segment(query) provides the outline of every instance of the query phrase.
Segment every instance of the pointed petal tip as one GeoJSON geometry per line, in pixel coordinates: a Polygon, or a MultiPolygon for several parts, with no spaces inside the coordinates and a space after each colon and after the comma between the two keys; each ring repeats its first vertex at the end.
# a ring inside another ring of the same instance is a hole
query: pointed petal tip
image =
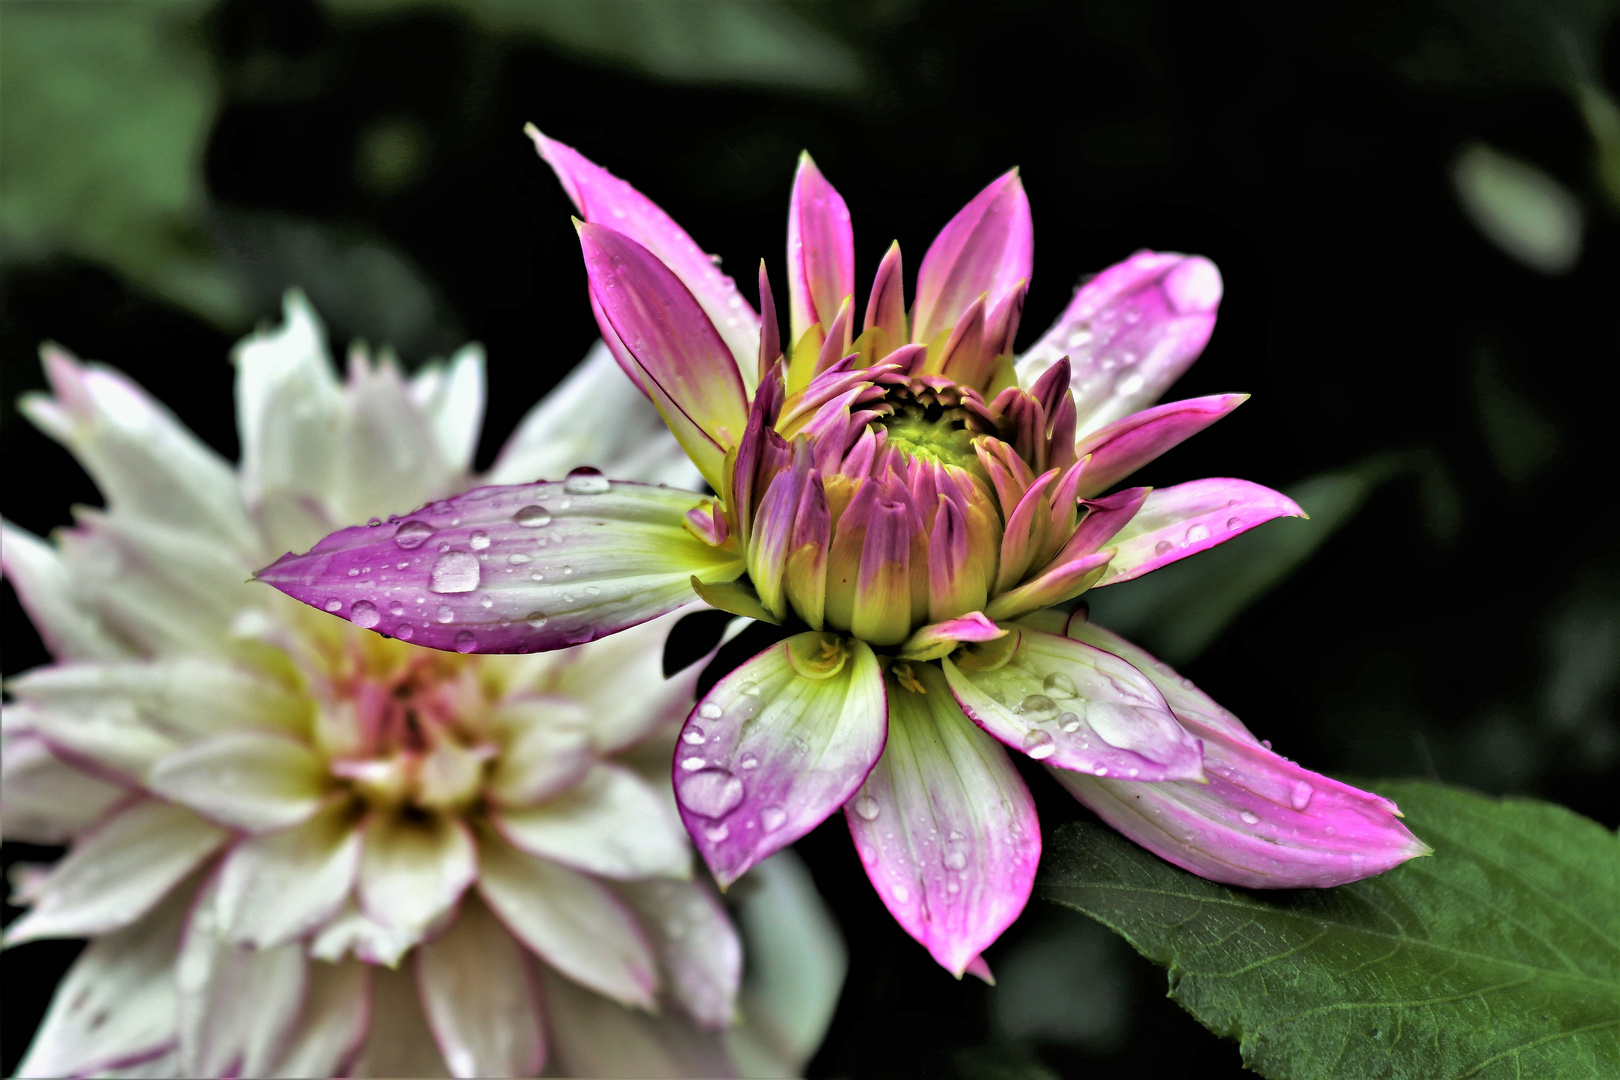
{"type": "Polygon", "coordinates": [[[1166,295],[1177,312],[1186,315],[1213,314],[1223,298],[1223,281],[1218,269],[1212,261],[1201,256],[1187,256],[1164,277],[1163,286],[1166,295]]]}

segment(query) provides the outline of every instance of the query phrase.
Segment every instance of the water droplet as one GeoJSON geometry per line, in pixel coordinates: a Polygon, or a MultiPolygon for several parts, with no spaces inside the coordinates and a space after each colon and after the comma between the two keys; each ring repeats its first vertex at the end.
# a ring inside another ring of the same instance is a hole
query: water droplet
{"type": "Polygon", "coordinates": [[[538,582],[544,580],[544,574],[539,571],[533,571],[530,575],[531,580],[538,582]]]}
{"type": "Polygon", "coordinates": [[[1314,795],[1314,788],[1308,783],[1302,780],[1295,783],[1291,796],[1291,806],[1297,811],[1305,811],[1314,795]]]}
{"type": "Polygon", "coordinates": [[[1169,540],[1161,540],[1155,545],[1154,550],[1155,555],[1161,556],[1170,552],[1174,546],[1169,540]]]}
{"type": "Polygon", "coordinates": [[[961,885],[956,880],[949,880],[946,885],[946,891],[949,896],[954,896],[960,892],[961,885]]]}
{"type": "Polygon", "coordinates": [[[1042,760],[1052,755],[1056,749],[1052,735],[1044,730],[1032,730],[1024,738],[1022,744],[1023,751],[1034,760],[1042,760]]]}
{"type": "Polygon", "coordinates": [[[1134,373],[1119,381],[1116,387],[1116,394],[1128,397],[1136,394],[1142,390],[1146,381],[1140,373],[1134,373]]]}
{"type": "Polygon", "coordinates": [[[909,902],[910,896],[910,891],[908,887],[903,884],[896,883],[893,887],[893,895],[896,902],[903,904],[909,902]]]}
{"type": "Polygon", "coordinates": [[[447,624],[453,621],[454,617],[454,611],[447,605],[440,604],[437,608],[435,614],[436,620],[442,624],[447,624]]]}
{"type": "Polygon", "coordinates": [[[1065,341],[1065,348],[1075,349],[1090,343],[1093,334],[1087,329],[1082,327],[1076,329],[1068,335],[1065,341]]]}
{"type": "Polygon", "coordinates": [[[611,486],[610,481],[595,468],[581,467],[571,471],[565,479],[564,490],[573,495],[594,495],[608,492],[611,486]]]}
{"type": "Polygon", "coordinates": [[[723,710],[718,704],[711,702],[705,702],[698,708],[698,716],[711,720],[718,719],[723,715],[723,710]]]}
{"type": "Polygon", "coordinates": [[[705,827],[704,831],[705,835],[711,842],[716,843],[722,842],[728,838],[730,834],[729,827],[723,823],[718,824],[705,827]]]}
{"type": "Polygon", "coordinates": [[[681,767],[689,772],[694,772],[704,767],[706,761],[702,756],[694,755],[683,759],[680,763],[681,767]]]}
{"type": "Polygon", "coordinates": [[[740,695],[751,696],[758,696],[760,692],[758,685],[751,681],[742,683],[738,686],[737,691],[740,695]]]}
{"type": "Polygon", "coordinates": [[[1140,768],[1133,767],[1127,770],[1127,777],[1134,778],[1140,774],[1140,768]]]}
{"type": "Polygon", "coordinates": [[[964,839],[963,834],[955,830],[951,830],[947,838],[952,842],[959,842],[964,839]]]}
{"type": "Polygon", "coordinates": [[[590,586],[586,586],[585,591],[588,596],[599,596],[602,591],[599,587],[592,585],[590,586]]]}
{"type": "Polygon", "coordinates": [[[1241,528],[1245,524],[1242,518],[1234,516],[1227,519],[1225,523],[1226,530],[1236,530],[1241,528]]]}
{"type": "Polygon", "coordinates": [[[335,597],[326,599],[324,606],[324,610],[330,613],[336,613],[341,610],[342,604],[341,600],[335,597]]]}
{"type": "Polygon", "coordinates": [[[476,647],[477,643],[475,635],[470,631],[462,631],[455,636],[454,643],[455,651],[463,654],[472,652],[476,647]]]}
{"type": "Polygon", "coordinates": [[[752,770],[758,766],[758,759],[754,755],[750,754],[745,756],[740,760],[739,765],[743,770],[752,770]]]}
{"type": "Polygon", "coordinates": [[[404,604],[397,600],[389,603],[389,609],[391,615],[398,616],[403,615],[404,611],[404,604]]]}
{"type": "Polygon", "coordinates": [[[480,562],[471,553],[463,551],[450,551],[440,556],[431,572],[430,588],[434,593],[449,594],[470,592],[477,588],[480,580],[480,562]]]}
{"type": "Polygon", "coordinates": [[[1063,732],[1071,734],[1079,730],[1081,726],[1081,722],[1076,714],[1072,712],[1065,712],[1058,717],[1058,722],[1063,732]]]}
{"type": "Polygon", "coordinates": [[[1268,739],[1261,741],[1261,745],[1268,750],[1272,749],[1272,741],[1268,739]]]}
{"type": "Polygon", "coordinates": [[[408,623],[402,623],[396,627],[394,636],[401,640],[408,641],[414,637],[414,627],[408,623]]]}
{"type": "Polygon", "coordinates": [[[531,504],[521,508],[514,513],[513,520],[522,527],[537,528],[549,524],[552,520],[550,512],[543,505],[531,504]]]}
{"type": "Polygon", "coordinates": [[[1014,714],[1023,717],[1033,723],[1044,723],[1056,719],[1059,713],[1059,708],[1051,698],[1043,694],[1032,694],[1023,698],[1013,710],[1014,714]]]}
{"type": "Polygon", "coordinates": [[[867,795],[863,795],[857,798],[854,808],[857,814],[865,820],[870,821],[874,820],[880,815],[880,806],[875,799],[867,795]]]}
{"type": "Polygon", "coordinates": [[[411,560],[402,560],[396,564],[396,569],[401,570],[407,569],[411,564],[411,560]]]}
{"type": "Polygon", "coordinates": [[[1061,673],[1051,673],[1043,680],[1043,687],[1047,696],[1057,699],[1073,698],[1077,696],[1077,690],[1073,681],[1068,675],[1061,673]]]}
{"type": "Polygon", "coordinates": [[[374,628],[380,622],[381,616],[376,606],[368,601],[363,600],[355,602],[351,607],[350,619],[356,625],[366,629],[374,628]]]}
{"type": "Polygon", "coordinates": [[[867,865],[873,864],[877,858],[877,854],[876,850],[873,846],[864,844],[859,846],[860,857],[863,863],[867,865]]]}
{"type": "Polygon", "coordinates": [[[482,609],[488,610],[492,608],[493,604],[493,598],[486,596],[479,599],[479,603],[482,609]]]}
{"type": "Polygon", "coordinates": [[[435,531],[433,527],[424,521],[413,519],[405,522],[398,527],[394,535],[395,542],[402,549],[413,550],[421,546],[435,531]]]}
{"type": "Polygon", "coordinates": [[[700,726],[693,725],[686,730],[682,735],[682,740],[691,745],[703,745],[706,741],[704,730],[700,726]]]}
{"type": "Polygon", "coordinates": [[[694,813],[711,818],[721,818],[728,814],[740,804],[744,797],[744,784],[728,771],[719,767],[696,771],[681,779],[678,786],[682,804],[694,813]]]}
{"type": "Polygon", "coordinates": [[[787,813],[782,807],[772,806],[764,809],[761,813],[760,819],[762,827],[767,831],[774,831],[780,828],[787,821],[787,813]]]}
{"type": "Polygon", "coordinates": [[[942,862],[947,869],[959,871],[965,868],[967,861],[966,854],[959,850],[951,850],[944,855],[942,862]]]}
{"type": "Polygon", "coordinates": [[[509,564],[516,566],[530,563],[532,561],[529,556],[519,553],[515,553],[508,557],[509,564]]]}
{"type": "Polygon", "coordinates": [[[1099,765],[1094,768],[1094,774],[1098,776],[1106,776],[1109,771],[1107,767],[1099,765]]]}
{"type": "Polygon", "coordinates": [[[543,628],[547,622],[547,617],[541,611],[532,611],[525,618],[526,623],[531,627],[537,629],[543,628]]]}
{"type": "Polygon", "coordinates": [[[377,517],[372,517],[367,522],[367,527],[379,527],[382,523],[381,519],[377,517]]]}
{"type": "Polygon", "coordinates": [[[1240,815],[1241,820],[1246,824],[1251,826],[1258,824],[1260,820],[1258,816],[1251,812],[1247,811],[1243,811],[1240,815]]]}
{"type": "Polygon", "coordinates": [[[1209,528],[1200,522],[1191,526],[1186,530],[1185,537],[1185,544],[1191,544],[1198,543],[1208,539],[1210,535],[1209,528]]]}
{"type": "Polygon", "coordinates": [[[347,572],[349,577],[357,577],[359,574],[359,569],[351,567],[347,572]]]}
{"type": "Polygon", "coordinates": [[[490,546],[490,540],[486,532],[480,531],[475,531],[470,534],[469,541],[469,546],[475,550],[484,550],[490,546]]]}

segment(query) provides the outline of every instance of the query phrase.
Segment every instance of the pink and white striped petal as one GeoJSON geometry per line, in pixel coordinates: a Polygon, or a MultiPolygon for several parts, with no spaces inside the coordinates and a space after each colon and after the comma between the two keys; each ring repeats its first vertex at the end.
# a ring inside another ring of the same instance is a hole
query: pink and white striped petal
{"type": "Polygon", "coordinates": [[[736,931],[709,883],[663,879],[623,882],[616,890],[634,909],[653,942],[658,957],[665,990],[697,1024],[717,1030],[729,1027],[736,1017],[737,997],[742,971],[742,947],[736,931]]]}
{"type": "Polygon", "coordinates": [[[692,603],[691,576],[707,582],[732,580],[743,568],[735,553],[710,547],[685,528],[685,514],[703,500],[701,495],[648,485],[607,480],[593,471],[578,471],[565,481],[481,488],[427,506],[379,527],[354,526],[329,535],[306,554],[285,556],[257,577],[301,601],[374,630],[427,647],[460,652],[533,652],[582,644],[692,603]]]}
{"type": "Polygon", "coordinates": [[[655,877],[688,877],[691,871],[691,855],[680,820],[663,796],[636,772],[617,764],[596,763],[575,787],[543,803],[496,812],[491,816],[495,826],[515,848],[597,876],[625,880],[655,877]]]}
{"type": "Polygon", "coordinates": [[[1222,293],[1221,277],[1213,263],[1203,257],[1142,251],[1096,275],[1082,286],[1049,331],[1017,363],[1020,385],[1029,386],[1051,365],[1067,355],[1074,369],[1070,388],[1077,406],[1077,431],[1082,437],[1155,402],[1200,354],[1212,333],[1222,293]]]}
{"type": "Polygon", "coordinates": [[[759,319],[733,282],[678,224],[651,200],[565,144],[549,139],[530,124],[526,129],[542,158],[550,164],[581,217],[589,223],[604,224],[630,237],[651,252],[676,275],[699,302],[724,341],[750,388],[758,341],[759,319]]]}
{"type": "Polygon", "coordinates": [[[1325,888],[1372,876],[1431,851],[1397,820],[1398,810],[1391,801],[1300,767],[1260,744],[1232,717],[1155,658],[1105,630],[1088,623],[1070,623],[1070,635],[1130,658],[1169,698],[1182,724],[1203,742],[1208,783],[1139,783],[1052,770],[1070,792],[1123,834],[1176,865],[1213,880],[1251,888],[1325,888]]]}
{"type": "Polygon", "coordinates": [[[993,181],[952,218],[933,242],[920,265],[910,340],[927,343],[942,331],[954,326],[959,316],[984,293],[999,299],[1022,279],[1031,278],[1033,243],[1032,221],[1028,201],[1016,168],[993,181]]]}
{"type": "Polygon", "coordinates": [[[1304,511],[1289,497],[1261,485],[1237,479],[1213,478],[1152,490],[1131,520],[1109,541],[1117,552],[1106,573],[1096,584],[1101,587],[1133,579],[1221,543],[1273,518],[1284,516],[1307,517],[1304,511]]]}
{"type": "Polygon", "coordinates": [[[231,848],[223,861],[215,893],[221,932],[232,942],[256,948],[268,948],[300,938],[338,913],[357,878],[361,848],[360,835],[348,807],[335,803],[301,825],[262,836],[244,838],[231,848]]]}
{"type": "Polygon", "coordinates": [[[374,810],[366,823],[357,884],[357,895],[363,912],[384,926],[418,937],[451,908],[478,875],[476,852],[469,828],[458,819],[435,814],[420,820],[384,810],[374,810]]]}
{"type": "Polygon", "coordinates": [[[675,754],[674,787],[685,827],[722,888],[727,887],[753,865],[810,831],[851,797],[881,754],[885,736],[886,710],[882,677],[875,654],[864,642],[810,631],[787,639],[753,657],[718,682],[688,716],[675,754]]]}
{"type": "Polygon", "coordinates": [[[1219,420],[1249,398],[1247,394],[1221,394],[1170,403],[1136,412],[1079,440],[1075,448],[1076,457],[1091,456],[1085,467],[1079,492],[1082,497],[1094,497],[1181,442],[1219,420]]]}
{"type": "Polygon", "coordinates": [[[251,833],[266,833],[294,826],[313,817],[330,790],[330,778],[325,767],[305,742],[279,733],[250,729],[232,732],[196,742],[160,759],[151,770],[147,786],[155,793],[186,806],[214,822],[251,833]]]}
{"type": "Polygon", "coordinates": [[[423,944],[415,955],[415,973],[423,1010],[453,1077],[516,1077],[537,1075],[545,1063],[546,1049],[538,987],[531,959],[483,903],[469,898],[462,906],[451,926],[441,935],[423,944]]]}
{"type": "Polygon", "coordinates": [[[791,340],[797,342],[810,325],[819,324],[828,331],[844,300],[854,292],[854,257],[852,228],[848,206],[806,153],[801,154],[790,200],[787,250],[791,316],[791,340]]]}
{"type": "Polygon", "coordinates": [[[913,687],[891,676],[886,682],[890,711],[889,738],[883,755],[845,812],[858,853],[882,900],[901,925],[947,969],[959,978],[1026,906],[1042,846],[1033,800],[1000,744],[965,719],[940,669],[929,663],[910,668],[913,687]]]}
{"type": "Polygon", "coordinates": [[[349,1068],[361,1051],[371,1019],[371,966],[351,960],[335,964],[311,964],[306,968],[303,1001],[298,1017],[287,1038],[270,1076],[292,1078],[356,1075],[349,1068]]]}
{"type": "Polygon", "coordinates": [[[1004,639],[941,661],[952,692],[968,717],[1001,741],[1048,765],[1100,775],[1119,775],[1141,780],[1202,779],[1201,752],[1198,741],[1184,731],[1150,678],[1117,655],[1082,642],[1022,626],[1015,645],[1004,639]]]}

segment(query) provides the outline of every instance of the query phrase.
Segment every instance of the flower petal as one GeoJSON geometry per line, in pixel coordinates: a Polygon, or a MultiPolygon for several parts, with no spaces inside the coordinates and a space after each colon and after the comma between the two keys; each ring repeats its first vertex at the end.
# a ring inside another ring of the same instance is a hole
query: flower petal
{"type": "Polygon", "coordinates": [[[376,966],[372,971],[372,996],[369,1028],[363,1049],[348,1075],[358,1077],[447,1077],[451,1075],[426,1020],[413,973],[376,966]]]}
{"type": "Polygon", "coordinates": [[[788,268],[791,311],[791,340],[797,342],[811,324],[829,328],[844,299],[854,293],[854,258],[852,228],[847,204],[820,172],[807,152],[801,154],[791,196],[788,229],[788,268]]]}
{"type": "Polygon", "coordinates": [[[932,243],[919,268],[911,341],[928,343],[942,331],[951,327],[970,304],[984,293],[998,299],[1021,280],[1030,278],[1032,270],[1033,232],[1029,204],[1016,168],[997,178],[957,213],[932,243]]]}
{"type": "Polygon", "coordinates": [[[925,661],[940,658],[955,650],[960,643],[966,641],[990,641],[1004,636],[1008,632],[1000,628],[982,613],[972,612],[966,615],[927,625],[916,630],[901,644],[898,654],[903,659],[925,661]]]}
{"type": "Polygon", "coordinates": [[[542,985],[554,1039],[555,1066],[560,1076],[593,1077],[676,1078],[683,1077],[729,1078],[740,1075],[727,1054],[724,1039],[717,1033],[702,1030],[676,1015],[655,1016],[625,1007],[542,969],[542,985]]]}
{"type": "Polygon", "coordinates": [[[703,665],[700,661],[670,679],[664,676],[662,667],[663,645],[682,615],[670,613],[591,645],[568,651],[553,684],[553,690],[582,704],[587,710],[591,741],[598,754],[614,754],[631,747],[663,727],[679,725],[689,710],[703,665]]]}
{"type": "Polygon", "coordinates": [[[742,951],[739,936],[711,887],[703,882],[665,879],[625,882],[616,889],[633,908],[652,939],[657,953],[665,989],[700,1026],[721,1030],[733,1022],[742,967],[742,951]]]}
{"type": "Polygon", "coordinates": [[[416,977],[423,1009],[451,1073],[457,1077],[509,1077],[537,1075],[545,1062],[545,1042],[536,983],[530,960],[510,934],[481,902],[466,901],[447,931],[419,948],[416,957],[416,977]]]}
{"type": "Polygon", "coordinates": [[[674,785],[684,824],[723,889],[756,863],[810,831],[846,801],[862,783],[883,749],[887,713],[878,659],[865,643],[812,632],[796,635],[751,658],[720,681],[688,716],[675,757],[674,785]]]}
{"type": "Polygon", "coordinates": [[[699,495],[634,483],[606,481],[593,473],[565,481],[479,489],[431,505],[378,529],[356,526],[334,533],[305,555],[287,555],[257,577],[299,600],[418,645],[461,652],[531,652],[581,644],[647,620],[695,600],[689,580],[728,581],[742,571],[735,553],[711,547],[685,529],[685,514],[703,500],[699,495]]]}
{"type": "Polygon", "coordinates": [[[725,342],[745,380],[750,380],[755,367],[760,321],[730,278],[721,272],[714,261],[663,210],[632,187],[566,145],[546,137],[531,125],[526,129],[542,157],[551,165],[583,220],[606,225],[626,235],[647,249],[674,273],[697,300],[725,342]]]}
{"type": "Polygon", "coordinates": [[[482,346],[469,343],[443,364],[435,362],[418,369],[409,382],[409,394],[412,404],[420,411],[439,450],[439,457],[453,472],[470,474],[482,424],[486,398],[486,363],[482,346]]]}
{"type": "Polygon", "coordinates": [[[680,820],[652,785],[624,766],[602,763],[593,766],[578,785],[541,804],[495,812],[491,819],[505,838],[519,850],[561,863],[584,872],[615,879],[631,879],[663,876],[688,877],[691,859],[680,820]]]}
{"type": "MultiPolygon", "coordinates": [[[[15,1074],[20,1077],[91,1076],[117,1062],[137,1059],[173,1044],[175,1037],[175,957],[189,897],[177,895],[131,926],[96,937],[78,957],[56,988],[50,1006],[15,1074]]],[[[20,963],[14,955],[9,962],[14,966],[20,963]]]]}
{"type": "Polygon", "coordinates": [[[1096,584],[1101,587],[1127,581],[1214,546],[1271,519],[1282,516],[1307,516],[1291,498],[1260,485],[1237,479],[1211,478],[1153,490],[1130,521],[1108,542],[1117,550],[1107,572],[1096,584]]]}
{"type": "Polygon", "coordinates": [[[515,698],[502,703],[490,718],[491,732],[505,744],[491,767],[486,790],[494,802],[506,806],[522,806],[548,799],[577,782],[590,767],[593,757],[589,730],[590,716],[582,704],[562,693],[515,698]]]}
{"type": "Polygon", "coordinates": [[[1199,743],[1184,731],[1151,679],[1115,654],[1078,641],[1023,626],[1011,651],[1006,638],[979,649],[968,649],[942,661],[951,690],[967,716],[1003,742],[1047,764],[1102,775],[1123,775],[1144,780],[1201,779],[1199,743]]]}
{"type": "Polygon", "coordinates": [[[386,925],[361,911],[351,896],[339,913],[328,921],[315,935],[308,948],[310,956],[332,963],[340,963],[349,952],[365,964],[392,968],[397,965],[406,952],[418,942],[420,934],[386,925]]]}
{"type": "Polygon", "coordinates": [[[958,977],[1016,919],[1028,900],[1041,850],[1040,828],[1032,798],[1002,746],[964,718],[940,669],[930,663],[910,666],[913,688],[896,679],[898,665],[886,682],[890,712],[889,735],[884,754],[844,813],[854,841],[873,885],[892,914],[948,970],[958,977]]]}
{"type": "Polygon", "coordinates": [[[307,745],[290,737],[261,731],[246,730],[224,734],[189,745],[157,761],[147,783],[155,793],[183,804],[219,824],[256,833],[282,829],[307,820],[315,813],[329,789],[326,769],[307,745]]]}
{"type": "Polygon", "coordinates": [[[79,581],[56,548],[32,534],[0,520],[0,567],[51,654],[59,660],[112,658],[128,654],[128,647],[116,639],[98,618],[93,603],[81,590],[79,581]]]}
{"type": "Polygon", "coordinates": [[[338,461],[328,504],[341,520],[359,520],[386,514],[393,507],[443,495],[464,486],[464,471],[446,460],[430,420],[421,414],[397,365],[387,355],[374,365],[358,350],[351,352],[345,389],[345,416],[336,452],[338,461]]]}
{"type": "Polygon", "coordinates": [[[270,1076],[292,1078],[355,1075],[347,1071],[363,1044],[371,1018],[369,965],[351,961],[337,964],[309,964],[306,970],[306,986],[301,1011],[270,1076]]]}
{"type": "Polygon", "coordinates": [[[8,840],[39,844],[62,844],[89,827],[120,799],[128,796],[128,789],[95,777],[59,759],[39,736],[26,732],[0,737],[0,834],[8,840]]]}
{"type": "Polygon", "coordinates": [[[184,808],[145,798],[118,812],[79,838],[67,856],[57,863],[33,892],[40,897],[31,910],[8,927],[4,938],[7,946],[36,938],[93,936],[128,926],[146,914],[180,881],[225,842],[228,835],[184,808]]]}
{"type": "Polygon", "coordinates": [[[517,850],[498,837],[484,834],[481,844],[480,893],[513,934],[553,967],[576,982],[623,1003],[650,1010],[655,1007],[658,980],[656,960],[646,935],[626,905],[607,887],[585,875],[517,850]]]}
{"type": "Polygon", "coordinates": [[[1094,497],[1176,445],[1222,418],[1249,398],[1244,394],[1221,394],[1170,403],[1134,413],[1081,439],[1074,449],[1078,458],[1090,457],[1083,470],[1079,493],[1083,497],[1094,497]]]}
{"type": "Polygon", "coordinates": [[[1201,257],[1142,251],[1096,275],[1082,286],[1049,331],[1017,363],[1020,386],[1028,387],[1057,360],[1068,355],[1073,366],[1071,388],[1077,407],[1077,431],[1082,437],[1154,402],[1201,353],[1212,332],[1222,292],[1221,276],[1213,263],[1201,257]]]}
{"type": "Polygon", "coordinates": [[[438,815],[419,820],[379,810],[373,812],[365,828],[357,891],[363,912],[385,925],[419,935],[454,905],[478,874],[474,843],[468,829],[460,820],[438,815]]]}
{"type": "Polygon", "coordinates": [[[106,701],[93,708],[49,707],[16,700],[3,710],[7,728],[33,731],[51,750],[110,780],[135,786],[143,783],[152,765],[179,745],[173,737],[155,730],[129,701],[106,701]]]}
{"type": "Polygon", "coordinates": [[[266,835],[242,839],[225,855],[215,893],[221,934],[234,943],[256,948],[274,947],[304,936],[339,912],[357,877],[361,847],[360,836],[348,806],[334,803],[301,825],[266,835]]]}

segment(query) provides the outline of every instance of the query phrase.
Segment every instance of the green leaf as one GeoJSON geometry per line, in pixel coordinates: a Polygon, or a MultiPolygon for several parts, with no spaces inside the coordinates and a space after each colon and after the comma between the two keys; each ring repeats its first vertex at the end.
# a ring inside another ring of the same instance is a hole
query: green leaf
{"type": "Polygon", "coordinates": [[[1118,932],[1149,959],[1169,967],[1170,995],[1212,1031],[1239,1040],[1245,1065],[1272,1080],[1620,1077],[1620,837],[1557,805],[1525,799],[1496,800],[1435,784],[1391,781],[1377,787],[1401,804],[1414,831],[1437,850],[1378,877],[1330,890],[1262,892],[1231,889],[1179,870],[1100,825],[1080,823],[1062,828],[1051,845],[1039,887],[1044,897],[1088,914],[1118,932]]]}

